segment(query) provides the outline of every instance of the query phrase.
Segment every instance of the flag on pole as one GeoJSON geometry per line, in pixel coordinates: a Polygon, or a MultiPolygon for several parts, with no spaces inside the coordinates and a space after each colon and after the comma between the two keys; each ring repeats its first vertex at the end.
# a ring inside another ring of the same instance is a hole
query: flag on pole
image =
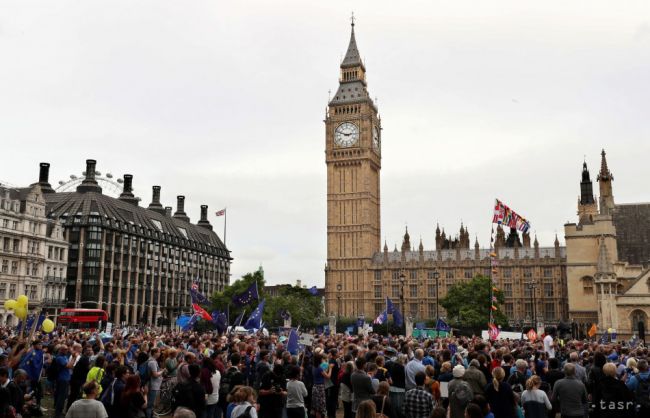
{"type": "Polygon", "coordinates": [[[197,314],[193,314],[184,326],[181,327],[182,331],[188,331],[192,329],[198,320],[199,316],[197,314]]]}
{"type": "Polygon", "coordinates": [[[212,316],[204,309],[194,302],[192,305],[194,312],[194,314],[199,316],[199,317],[208,321],[212,321],[212,316]]]}
{"type": "Polygon", "coordinates": [[[227,325],[227,320],[225,312],[221,312],[217,310],[216,310],[211,313],[212,322],[219,333],[222,333],[226,331],[228,324],[227,325]]]}
{"type": "Polygon", "coordinates": [[[262,300],[257,307],[251,314],[244,326],[247,330],[254,329],[260,329],[262,326],[262,319],[263,311],[265,303],[265,300],[262,300]]]}
{"type": "Polygon", "coordinates": [[[248,289],[242,293],[238,295],[234,295],[232,299],[233,303],[237,306],[242,306],[247,305],[254,300],[259,300],[259,294],[257,284],[257,282],[255,282],[250,285],[248,289]]]}
{"type": "Polygon", "coordinates": [[[215,215],[219,217],[220,216],[224,216],[226,213],[226,208],[223,209],[216,212],[215,211],[215,215]]]}
{"type": "Polygon", "coordinates": [[[296,329],[292,328],[289,335],[287,343],[287,347],[286,347],[288,352],[293,355],[297,355],[299,347],[298,342],[298,335],[296,329]]]}
{"type": "Polygon", "coordinates": [[[591,327],[588,332],[588,336],[591,337],[595,336],[597,333],[597,327],[596,323],[593,323],[591,327]]]}
{"type": "Polygon", "coordinates": [[[519,215],[498,199],[495,199],[495,204],[493,218],[493,223],[501,225],[505,225],[511,228],[514,228],[522,232],[528,232],[530,228],[530,223],[523,216],[519,215]]]}
{"type": "Polygon", "coordinates": [[[400,311],[396,308],[391,300],[387,296],[386,301],[387,308],[386,310],[387,314],[391,314],[393,315],[393,319],[395,323],[400,328],[403,324],[403,317],[400,311]]]}
{"type": "Polygon", "coordinates": [[[245,314],[245,310],[244,310],[236,317],[232,325],[234,327],[240,326],[243,320],[244,314],[245,314]]]}
{"type": "Polygon", "coordinates": [[[443,320],[442,319],[438,319],[436,325],[436,330],[441,331],[449,332],[451,331],[451,327],[443,320]]]}
{"type": "Polygon", "coordinates": [[[378,317],[373,321],[373,324],[380,325],[386,322],[387,320],[387,313],[385,309],[384,311],[380,313],[378,317]]]}
{"type": "Polygon", "coordinates": [[[191,284],[190,290],[191,300],[193,304],[209,304],[209,300],[206,296],[199,292],[198,281],[198,280],[191,284]]]}
{"type": "Polygon", "coordinates": [[[317,296],[318,294],[318,290],[316,286],[312,286],[308,291],[313,296],[317,296]]]}
{"type": "Polygon", "coordinates": [[[492,324],[488,324],[488,331],[489,339],[492,340],[496,340],[500,332],[499,328],[494,324],[490,323],[492,324]]]}

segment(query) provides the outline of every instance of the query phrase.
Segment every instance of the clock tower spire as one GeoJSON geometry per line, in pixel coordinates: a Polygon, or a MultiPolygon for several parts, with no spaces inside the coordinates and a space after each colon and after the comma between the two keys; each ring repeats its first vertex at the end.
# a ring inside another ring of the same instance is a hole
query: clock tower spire
{"type": "Polygon", "coordinates": [[[340,65],[339,87],[328,105],[328,111],[325,121],[325,144],[327,172],[327,229],[326,312],[349,316],[373,312],[369,267],[374,254],[380,251],[380,180],[381,158],[381,121],[367,89],[366,70],[358,49],[353,18],[351,24],[351,33],[347,51],[340,65]]]}

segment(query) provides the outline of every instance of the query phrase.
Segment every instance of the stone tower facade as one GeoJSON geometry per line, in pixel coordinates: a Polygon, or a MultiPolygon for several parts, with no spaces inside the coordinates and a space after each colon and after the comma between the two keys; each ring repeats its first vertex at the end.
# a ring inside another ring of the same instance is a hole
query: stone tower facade
{"type": "Polygon", "coordinates": [[[364,313],[372,305],[364,306],[370,291],[368,283],[368,270],[373,254],[380,250],[380,180],[381,158],[381,122],[378,111],[367,90],[366,71],[357,47],[353,21],[349,45],[345,57],[340,65],[339,89],[329,103],[325,120],[325,142],[327,173],[327,257],[325,293],[327,313],[345,316],[352,316],[364,313]]]}

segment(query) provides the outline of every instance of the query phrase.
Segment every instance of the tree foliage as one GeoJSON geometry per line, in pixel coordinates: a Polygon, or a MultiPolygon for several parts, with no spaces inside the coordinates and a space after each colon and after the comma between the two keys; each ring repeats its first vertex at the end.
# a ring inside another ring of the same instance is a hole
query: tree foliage
{"type": "Polygon", "coordinates": [[[246,274],[226,288],[221,292],[215,292],[211,298],[213,308],[222,311],[228,310],[231,323],[245,308],[244,322],[262,299],[267,299],[263,315],[263,320],[268,327],[283,326],[283,320],[280,315],[281,310],[286,310],[292,315],[292,326],[300,325],[304,328],[312,327],[322,322],[323,308],[320,297],[311,295],[308,290],[300,287],[288,285],[280,289],[278,296],[269,296],[264,292],[265,281],[262,269],[246,274]],[[233,296],[243,293],[256,281],[259,293],[259,301],[255,300],[245,307],[239,307],[232,304],[233,296]]]}
{"type": "MultiPolygon", "coordinates": [[[[491,278],[479,275],[468,281],[462,281],[449,288],[446,297],[440,299],[440,304],[446,309],[448,321],[457,326],[466,326],[484,329],[487,329],[489,311],[492,304],[490,299],[490,295],[492,286],[491,278]]],[[[494,313],[495,323],[499,325],[507,325],[507,318],[499,307],[504,301],[504,297],[502,292],[498,290],[494,294],[498,300],[494,304],[498,309],[494,313]]]]}

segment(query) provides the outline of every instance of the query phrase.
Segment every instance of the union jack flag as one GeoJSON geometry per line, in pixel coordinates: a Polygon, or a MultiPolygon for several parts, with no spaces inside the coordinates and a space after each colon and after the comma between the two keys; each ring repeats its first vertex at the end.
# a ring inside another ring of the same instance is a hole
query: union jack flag
{"type": "Polygon", "coordinates": [[[215,215],[218,216],[224,216],[226,213],[226,208],[225,208],[221,210],[216,212],[215,215]]]}

